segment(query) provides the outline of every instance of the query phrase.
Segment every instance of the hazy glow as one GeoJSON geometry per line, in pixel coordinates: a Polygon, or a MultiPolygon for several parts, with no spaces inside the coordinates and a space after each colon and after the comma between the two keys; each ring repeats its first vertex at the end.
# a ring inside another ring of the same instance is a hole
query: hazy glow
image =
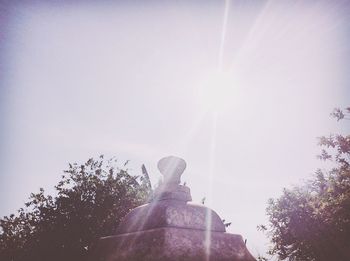
{"type": "Polygon", "coordinates": [[[67,162],[82,161],[99,154],[114,155],[121,159],[130,159],[132,172],[139,175],[141,163],[145,163],[154,185],[160,176],[156,167],[157,161],[166,155],[177,155],[187,160],[187,168],[182,179],[191,189],[195,203],[206,197],[206,205],[216,210],[221,217],[232,223],[227,232],[241,234],[248,239],[248,247],[254,254],[264,252],[266,239],[255,227],[264,222],[267,198],[279,195],[283,187],[307,178],[320,164],[315,157],[318,151],[315,137],[337,131],[338,124],[329,119],[329,112],[336,106],[348,106],[350,80],[348,27],[350,21],[348,4],[336,1],[314,1],[213,1],[203,2],[153,1],[148,6],[141,2],[105,1],[85,4],[80,1],[76,3],[52,4],[35,1],[30,4],[11,4],[11,10],[1,9],[11,14],[11,18],[0,24],[4,36],[1,42],[1,74],[2,78],[0,111],[3,122],[1,137],[0,178],[0,197],[9,199],[2,204],[1,214],[5,215],[22,206],[27,196],[41,187],[50,188],[56,183],[67,162]]]}
{"type": "Polygon", "coordinates": [[[204,110],[214,111],[218,112],[227,109],[232,103],[237,102],[237,94],[239,86],[238,83],[235,83],[233,77],[227,73],[218,72],[208,78],[204,83],[199,86],[197,91],[198,93],[198,99],[200,104],[204,110]]]}

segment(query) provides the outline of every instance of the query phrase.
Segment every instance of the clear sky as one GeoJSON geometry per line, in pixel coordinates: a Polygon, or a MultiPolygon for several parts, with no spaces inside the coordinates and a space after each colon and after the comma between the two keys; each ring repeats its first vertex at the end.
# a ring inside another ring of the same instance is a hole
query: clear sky
{"type": "Polygon", "coordinates": [[[139,174],[144,162],[155,185],[160,176],[155,164],[161,157],[171,155],[183,157],[188,163],[183,179],[191,189],[194,201],[199,203],[203,197],[207,197],[206,204],[216,210],[221,217],[232,223],[228,232],[242,234],[253,254],[264,253],[267,239],[255,227],[266,222],[265,210],[268,198],[280,195],[283,188],[310,178],[317,167],[324,167],[315,157],[319,150],[316,137],[333,132],[348,132],[350,127],[329,118],[329,114],[334,107],[349,106],[350,5],[343,1],[97,1],[0,1],[0,199],[0,216],[8,215],[23,205],[30,193],[42,187],[51,192],[69,162],[81,162],[98,155],[115,156],[122,161],[131,160],[132,173],[139,174]]]}

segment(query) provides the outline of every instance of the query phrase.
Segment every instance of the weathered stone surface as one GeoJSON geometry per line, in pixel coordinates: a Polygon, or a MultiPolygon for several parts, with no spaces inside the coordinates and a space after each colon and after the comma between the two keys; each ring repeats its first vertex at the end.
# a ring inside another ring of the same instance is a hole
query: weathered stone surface
{"type": "Polygon", "coordinates": [[[163,227],[176,227],[194,229],[200,229],[204,230],[208,229],[212,231],[225,232],[225,227],[222,221],[215,211],[209,209],[202,205],[188,203],[177,200],[162,200],[160,201],[154,202],[136,208],[129,213],[121,223],[117,232],[118,234],[134,232],[163,227]],[[210,217],[211,221],[209,227],[207,221],[210,217]]]}
{"type": "Polygon", "coordinates": [[[209,261],[255,261],[247,249],[240,235],[225,233],[225,226],[216,212],[202,205],[188,203],[191,199],[190,191],[188,187],[180,185],[180,177],[186,166],[185,161],[176,157],[170,156],[159,161],[158,168],[164,176],[164,183],[156,189],[152,201],[148,204],[136,208],[129,213],[121,223],[117,231],[117,235],[101,238],[91,259],[93,261],[209,261]]]}
{"type": "Polygon", "coordinates": [[[191,194],[190,193],[190,189],[187,187],[182,185],[170,184],[166,183],[157,188],[154,193],[154,197],[152,200],[153,202],[168,199],[175,199],[181,201],[187,202],[192,200],[191,194]]]}
{"type": "Polygon", "coordinates": [[[212,232],[208,235],[209,240],[206,240],[207,232],[202,230],[184,229],[167,227],[169,228],[159,228],[146,231],[131,233],[101,238],[95,254],[98,256],[98,261],[191,261],[256,261],[248,251],[241,236],[237,235],[220,232],[212,232]],[[208,249],[206,242],[210,242],[208,249]]]}

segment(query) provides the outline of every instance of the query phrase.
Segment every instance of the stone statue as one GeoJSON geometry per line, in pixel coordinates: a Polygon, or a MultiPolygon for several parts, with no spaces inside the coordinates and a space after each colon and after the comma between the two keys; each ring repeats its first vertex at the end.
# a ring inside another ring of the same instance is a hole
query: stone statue
{"type": "Polygon", "coordinates": [[[181,176],[186,167],[186,162],[181,158],[170,156],[161,159],[158,163],[158,168],[164,177],[163,183],[155,191],[154,196],[150,203],[133,209],[122,221],[115,235],[101,238],[94,254],[91,260],[96,261],[209,261],[255,261],[254,257],[249,253],[241,236],[227,233],[224,224],[216,212],[204,206],[191,203],[190,188],[180,184],[181,176]]]}

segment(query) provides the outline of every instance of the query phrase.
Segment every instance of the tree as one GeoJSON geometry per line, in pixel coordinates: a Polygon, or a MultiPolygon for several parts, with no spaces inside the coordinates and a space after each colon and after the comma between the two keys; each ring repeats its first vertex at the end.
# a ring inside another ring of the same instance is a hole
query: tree
{"type": "Polygon", "coordinates": [[[122,218],[132,209],[146,201],[151,194],[151,187],[147,172],[140,176],[133,176],[129,174],[125,163],[122,168],[117,168],[115,159],[105,160],[102,155],[97,159],[90,159],[82,165],[75,164],[69,164],[69,169],[65,171],[60,182],[55,186],[56,196],[46,195],[43,188],[37,193],[32,193],[24,208],[19,209],[17,214],[6,216],[0,220],[0,260],[9,261],[74,260],[74,261],[85,260],[89,250],[99,237],[109,235],[115,231],[122,218]]]}
{"type": "MultiPolygon", "coordinates": [[[[313,179],[300,186],[296,186],[290,189],[284,189],[282,195],[276,199],[270,199],[268,203],[267,212],[269,220],[269,226],[260,226],[260,229],[266,231],[271,240],[272,247],[268,254],[277,255],[279,260],[312,261],[327,261],[331,260],[342,261],[350,261],[350,135],[343,136],[339,134],[319,138],[319,144],[322,148],[320,159],[332,162],[332,166],[330,170],[317,170],[313,179]]],[[[331,115],[338,120],[348,119],[350,114],[350,108],[346,108],[345,112],[339,109],[335,109],[331,115]]]]}

